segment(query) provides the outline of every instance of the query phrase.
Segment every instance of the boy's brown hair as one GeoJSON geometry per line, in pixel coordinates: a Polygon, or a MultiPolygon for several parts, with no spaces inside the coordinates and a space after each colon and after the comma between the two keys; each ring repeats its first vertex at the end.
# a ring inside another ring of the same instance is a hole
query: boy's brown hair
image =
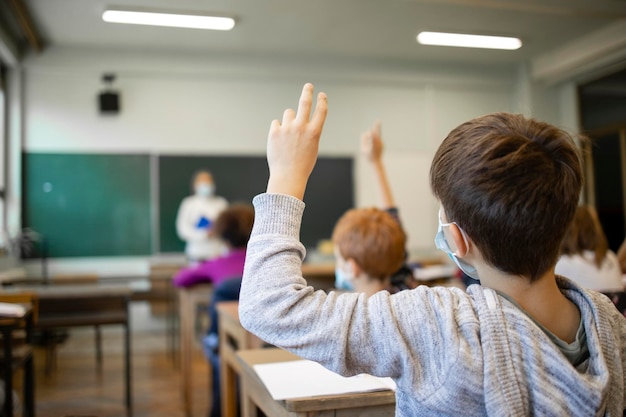
{"type": "Polygon", "coordinates": [[[382,280],[390,276],[404,264],[406,236],[397,220],[387,212],[374,208],[353,209],[346,212],[338,221],[335,226],[332,239],[343,258],[354,260],[366,275],[376,279],[382,280]]]}
{"type": "Polygon", "coordinates": [[[599,269],[608,251],[608,243],[605,235],[594,208],[587,206],[579,206],[576,211],[574,217],[566,233],[561,245],[561,255],[574,255],[581,254],[585,251],[591,251],[595,253],[595,264],[599,269]]]}
{"type": "Polygon", "coordinates": [[[254,220],[254,210],[252,206],[244,204],[235,204],[224,210],[217,218],[213,227],[214,233],[219,236],[227,242],[234,248],[245,248],[249,240],[253,226],[254,220]]]}
{"type": "Polygon", "coordinates": [[[581,158],[574,141],[568,133],[549,124],[509,113],[496,113],[471,120],[455,128],[444,140],[435,154],[430,172],[431,188],[445,210],[449,222],[456,222],[467,234],[477,247],[487,263],[506,273],[528,277],[532,282],[554,266],[559,255],[560,244],[575,212],[583,181],[581,158]]]}

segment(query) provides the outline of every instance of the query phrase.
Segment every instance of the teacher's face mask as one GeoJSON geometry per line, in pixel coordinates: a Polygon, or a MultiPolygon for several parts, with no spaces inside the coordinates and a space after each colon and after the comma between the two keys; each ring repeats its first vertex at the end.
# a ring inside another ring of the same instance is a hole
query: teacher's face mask
{"type": "Polygon", "coordinates": [[[208,197],[213,195],[214,191],[214,186],[213,184],[205,183],[201,183],[197,185],[196,184],[195,190],[196,194],[204,197],[208,197]]]}

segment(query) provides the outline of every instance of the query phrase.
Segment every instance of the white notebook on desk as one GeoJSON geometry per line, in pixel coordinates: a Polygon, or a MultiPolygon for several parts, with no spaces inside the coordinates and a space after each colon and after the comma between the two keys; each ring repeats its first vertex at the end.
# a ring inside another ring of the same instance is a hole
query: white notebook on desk
{"type": "Polygon", "coordinates": [[[0,302],[0,317],[22,317],[26,314],[26,310],[24,306],[18,304],[10,303],[0,302]]]}
{"type": "Polygon", "coordinates": [[[254,365],[255,370],[273,398],[277,400],[330,395],[388,390],[395,390],[395,384],[391,378],[380,378],[365,374],[355,376],[347,378],[339,375],[326,369],[318,363],[307,360],[298,360],[296,361],[282,362],[254,365]]]}

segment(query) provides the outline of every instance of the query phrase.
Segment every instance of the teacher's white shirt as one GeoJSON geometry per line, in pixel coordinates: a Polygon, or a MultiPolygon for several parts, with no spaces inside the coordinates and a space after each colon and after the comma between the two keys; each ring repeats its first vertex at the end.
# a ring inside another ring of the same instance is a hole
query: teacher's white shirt
{"type": "Polygon", "coordinates": [[[228,203],[224,198],[217,196],[212,196],[208,197],[197,195],[194,195],[184,198],[179,208],[176,223],[177,232],[179,237],[186,242],[185,254],[192,260],[205,260],[214,258],[225,253],[227,249],[225,244],[217,237],[209,237],[208,233],[213,224],[221,212],[228,207],[228,203]]]}

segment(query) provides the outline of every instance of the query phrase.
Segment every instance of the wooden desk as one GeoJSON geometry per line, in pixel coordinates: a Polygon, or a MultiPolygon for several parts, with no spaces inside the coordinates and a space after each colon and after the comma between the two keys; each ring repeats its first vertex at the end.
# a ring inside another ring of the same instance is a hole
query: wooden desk
{"type": "Polygon", "coordinates": [[[273,399],[252,367],[256,364],[287,361],[300,359],[299,357],[280,349],[261,349],[255,350],[238,351],[237,357],[241,367],[243,417],[257,417],[259,408],[267,417],[393,417],[395,413],[395,394],[392,390],[328,396],[311,397],[278,401],[273,399]]]}
{"type": "Polygon", "coordinates": [[[23,280],[27,277],[26,271],[22,268],[13,268],[0,272],[0,286],[10,285],[16,282],[19,282],[23,280]]]}
{"type": "Polygon", "coordinates": [[[23,397],[24,416],[35,417],[34,376],[34,369],[32,348],[28,345],[22,346],[19,350],[18,354],[14,356],[13,335],[14,330],[26,327],[26,342],[31,343],[33,318],[31,309],[27,307],[25,317],[0,317],[0,334],[2,334],[2,358],[4,385],[4,403],[2,411],[2,415],[7,416],[14,416],[13,391],[13,368],[22,363],[24,368],[23,397]]]}
{"type": "Polygon", "coordinates": [[[237,410],[237,377],[241,372],[241,367],[236,356],[236,351],[261,348],[265,342],[247,331],[241,326],[238,314],[238,301],[232,302],[222,302],[217,305],[219,328],[220,381],[221,411],[222,417],[235,417],[238,415],[237,410]]]}
{"type": "Polygon", "coordinates": [[[186,417],[192,416],[192,386],[193,388],[192,373],[193,345],[195,339],[196,319],[198,306],[203,305],[208,305],[213,291],[213,286],[210,284],[197,284],[190,287],[182,287],[177,289],[178,293],[179,327],[179,352],[181,375],[181,384],[183,404],[186,417]]]}
{"type": "MultiPolygon", "coordinates": [[[[197,284],[190,287],[177,288],[178,300],[179,332],[179,363],[182,381],[181,386],[184,410],[187,417],[191,417],[193,400],[192,396],[193,378],[192,373],[193,345],[195,338],[197,306],[206,305],[210,302],[213,289],[212,284],[197,284]]],[[[230,337],[240,345],[236,348],[230,347],[226,354],[227,359],[234,358],[234,350],[255,347],[260,344],[255,345],[251,335],[240,326],[236,308],[225,307],[227,325],[219,328],[231,329],[230,337]]],[[[327,289],[334,287],[335,271],[334,264],[305,263],[302,267],[303,276],[317,289],[327,289]]],[[[223,381],[225,388],[235,383],[232,371],[239,373],[237,361],[233,359],[228,362],[228,374],[223,381]]],[[[231,410],[234,399],[229,397],[223,404],[224,409],[231,410]]],[[[220,342],[229,338],[224,338],[220,335],[220,342]]],[[[224,378],[224,374],[220,375],[224,378]]]]}
{"type": "Polygon", "coordinates": [[[46,329],[63,327],[96,326],[114,324],[123,325],[125,332],[124,342],[125,362],[125,404],[128,416],[132,415],[131,351],[130,338],[130,323],[129,304],[132,293],[131,287],[118,285],[81,285],[45,286],[34,285],[22,287],[12,287],[6,290],[7,293],[16,293],[25,292],[37,294],[38,303],[38,316],[35,328],[46,329]]]}
{"type": "Polygon", "coordinates": [[[171,280],[176,276],[179,271],[187,265],[186,259],[183,256],[175,261],[169,260],[170,261],[155,259],[151,262],[149,279],[150,283],[150,289],[149,300],[161,299],[165,300],[167,314],[166,318],[167,324],[167,330],[166,345],[172,359],[173,363],[177,363],[176,349],[178,340],[176,331],[178,322],[176,315],[176,292],[171,280]]]}
{"type": "Polygon", "coordinates": [[[302,271],[303,277],[307,280],[307,284],[317,289],[327,290],[334,288],[335,276],[335,263],[305,263],[302,264],[302,271]]]}

